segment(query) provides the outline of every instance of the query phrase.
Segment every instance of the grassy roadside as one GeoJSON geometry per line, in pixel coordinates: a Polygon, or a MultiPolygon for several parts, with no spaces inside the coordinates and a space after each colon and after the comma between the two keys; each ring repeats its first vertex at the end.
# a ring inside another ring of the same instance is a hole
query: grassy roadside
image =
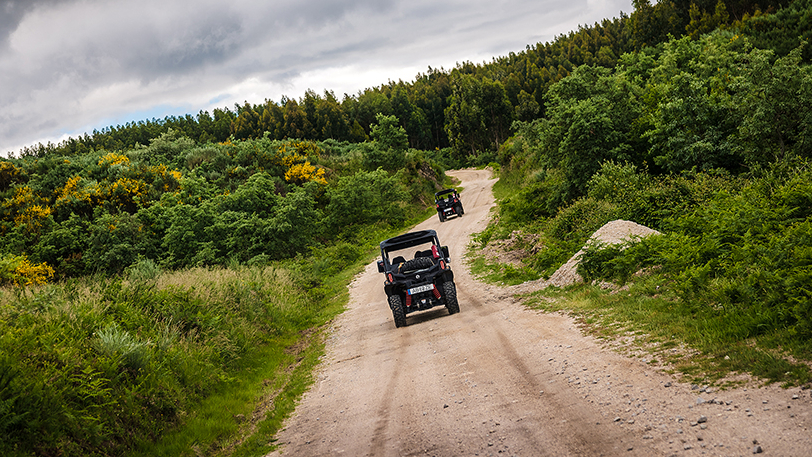
{"type": "MultiPolygon", "coordinates": [[[[803,358],[804,348],[792,346],[796,336],[788,329],[776,329],[755,337],[739,338],[746,319],[733,313],[712,313],[683,302],[669,287],[669,281],[661,276],[648,272],[621,286],[604,283],[578,284],[561,289],[553,287],[521,296],[526,307],[549,312],[563,312],[575,317],[584,332],[605,341],[608,346],[641,359],[654,368],[681,375],[689,382],[723,388],[740,384],[749,378],[737,375],[748,374],[765,383],[779,383],[785,386],[809,386],[812,381],[812,364],[808,358],[803,358]]],[[[519,268],[486,260],[480,248],[472,245],[467,256],[473,272],[479,279],[491,284],[511,285],[523,282],[519,268]]]]}
{"type": "Polygon", "coordinates": [[[144,443],[138,450],[128,455],[135,456],[253,455],[262,455],[271,450],[272,441],[269,437],[277,430],[281,421],[292,409],[291,394],[299,395],[310,381],[306,374],[320,354],[319,335],[312,335],[299,342],[296,336],[278,339],[260,348],[242,363],[238,374],[233,380],[206,399],[184,418],[183,426],[166,434],[157,442],[144,443]],[[300,350],[285,350],[293,347],[300,347],[300,350]]]}
{"type": "Polygon", "coordinates": [[[159,441],[146,443],[129,456],[193,456],[206,455],[229,456],[260,456],[274,450],[274,435],[293,411],[297,402],[312,383],[314,370],[324,352],[324,340],[330,321],[345,308],[348,296],[346,286],[357,272],[361,271],[366,261],[359,261],[326,280],[320,287],[319,316],[311,327],[289,332],[269,341],[243,360],[235,371],[232,379],[194,408],[183,421],[180,427],[162,436],[159,441]]]}
{"type": "MultiPolygon", "coordinates": [[[[362,264],[360,259],[343,266],[339,273],[319,278],[305,262],[225,268],[197,268],[130,278],[91,277],[44,286],[0,290],[0,427],[5,438],[0,443],[0,454],[7,456],[52,455],[128,455],[135,448],[133,455],[214,455],[232,452],[259,404],[274,405],[271,417],[279,420],[292,409],[290,395],[299,395],[320,352],[320,331],[346,304],[346,284],[362,264]]],[[[257,412],[257,420],[264,418],[263,411],[257,412]]]]}
{"type": "Polygon", "coordinates": [[[538,212],[556,178],[555,171],[537,171],[514,160],[510,169],[503,168],[494,189],[499,211],[485,230],[474,236],[467,258],[475,275],[488,283],[509,285],[549,276],[581,248],[596,229],[613,220],[629,220],[654,228],[663,233],[619,247],[592,245],[586,251],[578,271],[588,282],[560,290],[552,288],[524,297],[528,307],[572,314],[585,326],[585,330],[623,348],[634,348],[631,354],[696,382],[723,386],[751,376],[766,383],[810,386],[812,357],[809,290],[811,232],[809,163],[791,160],[751,175],[735,177],[713,172],[661,177],[652,176],[629,165],[606,164],[590,181],[588,195],[545,212],[538,212]]]}
{"type": "Polygon", "coordinates": [[[808,362],[799,361],[776,342],[789,337],[777,331],[758,337],[741,340],[730,336],[739,323],[728,316],[718,318],[697,316],[697,312],[665,293],[659,293],[657,278],[649,278],[633,285],[627,289],[612,291],[591,285],[574,286],[568,289],[535,293],[527,297],[526,305],[534,309],[568,312],[576,317],[586,332],[602,339],[655,367],[670,373],[679,373],[692,383],[718,386],[724,388],[744,382],[738,374],[747,373],[766,383],[778,382],[785,386],[808,385],[812,381],[808,362]]]}

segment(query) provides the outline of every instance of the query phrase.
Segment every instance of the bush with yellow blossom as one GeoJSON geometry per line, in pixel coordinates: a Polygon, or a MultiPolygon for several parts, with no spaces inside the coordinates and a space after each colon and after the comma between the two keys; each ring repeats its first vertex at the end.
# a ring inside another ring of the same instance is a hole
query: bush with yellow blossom
{"type": "Polygon", "coordinates": [[[40,263],[31,263],[25,254],[17,256],[9,254],[0,257],[0,285],[32,285],[43,284],[54,275],[54,270],[44,262],[40,263]]]}
{"type": "Polygon", "coordinates": [[[326,185],[327,182],[324,176],[325,174],[325,169],[312,166],[308,160],[303,163],[299,163],[291,165],[284,175],[286,181],[297,184],[302,184],[306,182],[315,182],[322,185],[326,185]]]}

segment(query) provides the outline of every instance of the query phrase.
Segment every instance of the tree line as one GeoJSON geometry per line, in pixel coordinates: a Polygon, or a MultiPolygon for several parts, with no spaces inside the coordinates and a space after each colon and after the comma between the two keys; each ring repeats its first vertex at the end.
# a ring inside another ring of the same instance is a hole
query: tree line
{"type": "MultiPolygon", "coordinates": [[[[719,27],[735,29],[748,36],[754,45],[784,55],[797,46],[798,38],[810,36],[809,0],[773,0],[756,3],[750,0],[669,1],[652,4],[647,0],[634,0],[634,12],[558,36],[550,42],[528,45],[526,49],[479,64],[464,61],[451,70],[430,68],[410,82],[393,81],[340,98],[328,89],[321,94],[309,89],[300,99],[284,97],[278,102],[269,100],[189,114],[134,122],[108,127],[54,144],[39,144],[24,148],[17,154],[40,156],[51,153],[62,155],[82,154],[97,150],[118,151],[145,144],[171,129],[200,143],[219,143],[231,138],[239,140],[267,137],[278,140],[290,138],[319,141],[328,140],[362,142],[368,138],[377,113],[396,116],[406,132],[410,147],[425,150],[452,147],[458,159],[466,159],[495,151],[510,134],[510,125],[514,120],[529,121],[546,116],[547,106],[544,95],[551,86],[582,65],[613,68],[624,53],[639,51],[686,35],[694,39],[719,27]]],[[[809,61],[811,51],[805,50],[802,59],[809,61]]]]}

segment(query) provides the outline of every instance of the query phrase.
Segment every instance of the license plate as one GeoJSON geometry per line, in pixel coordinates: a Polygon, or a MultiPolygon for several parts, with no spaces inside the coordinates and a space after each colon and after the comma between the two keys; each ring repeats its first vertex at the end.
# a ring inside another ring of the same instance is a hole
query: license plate
{"type": "Polygon", "coordinates": [[[443,211],[448,212],[449,212],[453,211],[453,208],[448,208],[443,211]]]}
{"type": "Polygon", "coordinates": [[[434,290],[434,284],[428,284],[426,285],[420,286],[409,289],[408,290],[408,295],[412,295],[429,291],[434,290]]]}

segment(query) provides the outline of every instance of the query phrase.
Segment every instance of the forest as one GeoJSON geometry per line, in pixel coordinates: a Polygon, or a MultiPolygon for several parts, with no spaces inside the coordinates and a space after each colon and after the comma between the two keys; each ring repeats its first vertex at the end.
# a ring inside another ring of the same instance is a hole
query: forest
{"type": "MultiPolygon", "coordinates": [[[[622,218],[650,226],[665,234],[618,249],[595,245],[586,252],[580,272],[587,279],[639,284],[633,293],[648,297],[669,291],[663,308],[686,315],[715,330],[715,343],[731,347],[767,346],[806,361],[812,358],[812,303],[808,286],[812,273],[812,49],[812,0],[773,2],[636,2],[632,12],[480,64],[465,62],[450,70],[430,69],[410,82],[392,82],[338,99],[330,90],[292,98],[111,127],[56,144],[31,146],[0,162],[0,426],[2,455],[146,455],[160,437],[195,421],[187,414],[224,389],[237,387],[244,366],[261,358],[282,368],[295,357],[283,351],[340,313],[347,283],[381,239],[405,229],[432,211],[432,193],[449,183],[443,171],[462,166],[492,166],[497,172],[498,217],[477,238],[481,244],[519,232],[536,234],[541,239],[521,270],[489,265],[503,283],[548,276],[607,221],[622,218]],[[642,279],[634,275],[641,270],[657,272],[642,279]]],[[[730,367],[783,383],[809,383],[809,369],[796,364],[734,357],[730,367]]],[[[249,443],[243,455],[262,455],[268,444],[249,443]]],[[[235,431],[203,429],[200,434],[216,439],[235,431]]],[[[272,424],[293,407],[280,408],[272,424]]]]}

